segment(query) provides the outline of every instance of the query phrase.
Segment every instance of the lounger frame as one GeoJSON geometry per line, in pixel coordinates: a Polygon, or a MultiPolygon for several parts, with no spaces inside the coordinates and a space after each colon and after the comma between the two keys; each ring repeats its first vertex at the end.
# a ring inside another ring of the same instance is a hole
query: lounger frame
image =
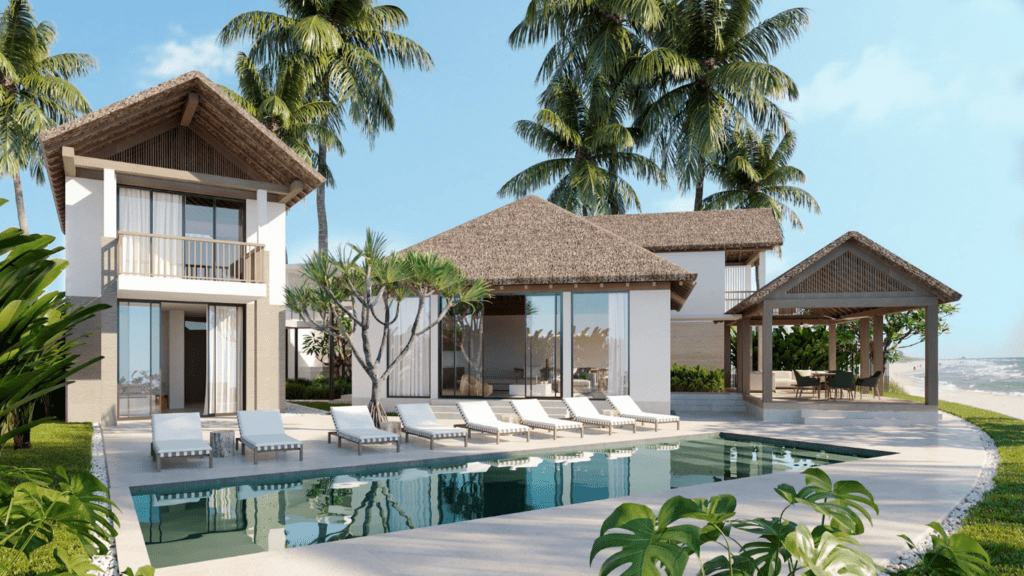
{"type": "MultiPolygon", "coordinates": [[[[472,431],[477,431],[482,433],[493,434],[495,437],[496,444],[500,444],[501,436],[512,435],[525,434],[527,442],[530,442],[530,427],[518,424],[507,423],[498,421],[501,423],[516,427],[504,430],[498,427],[478,422],[472,422],[467,418],[461,401],[456,405],[463,418],[467,432],[467,437],[471,438],[472,431]]],[[[484,402],[490,408],[486,401],[477,401],[484,402]]]]}
{"type": "Polygon", "coordinates": [[[400,433],[405,433],[405,442],[408,443],[410,434],[416,436],[429,440],[430,451],[434,449],[434,441],[442,439],[463,437],[464,443],[464,448],[468,446],[469,431],[462,429],[456,429],[452,427],[443,427],[433,414],[432,409],[430,413],[433,418],[433,425],[439,426],[440,430],[432,430],[415,426],[410,427],[406,425],[405,421],[402,416],[402,411],[400,407],[397,407],[401,426],[400,433]]]}
{"type": "Polygon", "coordinates": [[[297,446],[291,445],[286,445],[282,447],[273,446],[269,447],[258,447],[244,438],[240,437],[235,439],[235,448],[237,451],[241,444],[241,452],[244,457],[246,447],[249,447],[253,453],[253,463],[258,465],[258,453],[263,452],[277,452],[298,451],[300,461],[303,461],[303,445],[299,441],[297,446]]]}
{"type": "Polygon", "coordinates": [[[162,470],[162,459],[176,457],[176,458],[197,457],[205,456],[208,457],[208,467],[212,469],[213,459],[213,454],[212,449],[166,452],[158,454],[155,450],[155,445],[151,442],[150,446],[151,450],[151,456],[156,464],[156,468],[158,472],[162,470]]]}
{"type": "Polygon", "coordinates": [[[515,402],[510,402],[513,409],[519,418],[522,424],[531,428],[546,430],[552,432],[552,440],[557,439],[557,432],[560,430],[574,430],[578,428],[580,433],[580,438],[584,437],[584,427],[583,423],[572,420],[561,420],[549,417],[547,421],[543,420],[536,420],[524,417],[520,412],[515,402]]]}
{"type": "Polygon", "coordinates": [[[679,431],[682,420],[677,416],[658,414],[640,411],[641,412],[631,412],[620,410],[619,407],[610,396],[607,401],[612,405],[614,409],[618,411],[621,417],[629,418],[641,423],[654,424],[655,432],[658,431],[660,423],[670,423],[675,422],[679,431]]]}
{"type": "Polygon", "coordinates": [[[571,415],[573,420],[601,428],[607,428],[610,436],[614,427],[624,427],[632,425],[634,435],[637,430],[637,424],[636,420],[628,417],[619,417],[603,416],[600,418],[594,418],[578,415],[571,405],[563,399],[563,402],[571,415]]]}
{"type": "Polygon", "coordinates": [[[396,447],[396,452],[400,452],[400,444],[401,438],[396,434],[397,438],[381,438],[363,439],[353,436],[342,434],[336,431],[328,431],[327,443],[332,443],[332,435],[337,437],[337,444],[340,449],[342,439],[352,442],[357,445],[357,454],[361,456],[361,450],[363,445],[382,444],[387,444],[394,443],[396,447]]]}

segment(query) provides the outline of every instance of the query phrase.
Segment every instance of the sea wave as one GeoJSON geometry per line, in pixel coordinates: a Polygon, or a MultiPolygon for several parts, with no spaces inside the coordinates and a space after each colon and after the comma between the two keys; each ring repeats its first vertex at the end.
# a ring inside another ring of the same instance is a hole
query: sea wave
{"type": "MultiPolygon", "coordinates": [[[[940,360],[939,365],[939,379],[940,389],[959,391],[970,391],[990,393],[1012,396],[1024,396],[1024,358],[979,358],[969,359],[960,359],[940,360]]],[[[924,373],[922,368],[908,374],[918,385],[923,385],[924,373]]]]}

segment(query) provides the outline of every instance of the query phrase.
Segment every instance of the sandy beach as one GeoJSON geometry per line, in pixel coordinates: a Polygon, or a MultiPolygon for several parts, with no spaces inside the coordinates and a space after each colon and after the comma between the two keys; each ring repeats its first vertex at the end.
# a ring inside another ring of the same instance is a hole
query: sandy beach
{"type": "MultiPolygon", "coordinates": [[[[1024,397],[978,391],[960,390],[952,390],[940,387],[939,396],[940,400],[955,402],[988,410],[1024,420],[1024,397]]],[[[910,375],[915,373],[919,376],[924,373],[924,360],[915,360],[891,364],[890,369],[891,379],[900,385],[910,394],[924,396],[924,391],[919,379],[910,375]]]]}

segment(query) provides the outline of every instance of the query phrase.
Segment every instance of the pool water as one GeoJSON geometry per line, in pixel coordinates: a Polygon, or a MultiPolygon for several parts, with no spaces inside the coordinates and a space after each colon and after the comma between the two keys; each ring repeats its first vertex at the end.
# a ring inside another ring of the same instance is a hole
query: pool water
{"type": "Polygon", "coordinates": [[[241,484],[239,480],[174,488],[138,488],[131,490],[152,566],[163,567],[366,536],[657,491],[861,459],[878,454],[802,444],[800,448],[775,441],[751,440],[725,434],[685,438],[675,441],[542,454],[483,461],[449,461],[408,468],[382,468],[346,473],[313,473],[257,479],[241,484]]]}

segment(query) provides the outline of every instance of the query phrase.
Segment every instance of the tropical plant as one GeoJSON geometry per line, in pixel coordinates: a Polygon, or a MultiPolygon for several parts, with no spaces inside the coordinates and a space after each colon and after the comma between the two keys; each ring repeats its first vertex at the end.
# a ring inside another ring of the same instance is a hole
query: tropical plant
{"type": "Polygon", "coordinates": [[[347,341],[352,349],[352,357],[368,376],[371,384],[370,412],[376,426],[382,427],[388,420],[380,399],[380,386],[411,349],[412,343],[443,320],[458,301],[469,304],[482,302],[489,294],[488,286],[481,280],[472,281],[453,263],[434,254],[415,252],[389,253],[385,236],[368,230],[363,246],[351,245],[334,253],[319,251],[310,256],[301,267],[302,285],[285,290],[287,306],[310,326],[337,339],[347,341]],[[408,332],[389,351],[388,338],[392,325],[399,319],[402,306],[416,306],[416,314],[408,332]],[[444,303],[434,319],[424,319],[423,310],[428,297],[440,294],[444,303]],[[342,328],[342,323],[324,319],[349,318],[352,325],[352,332],[342,328]],[[380,328],[382,337],[372,336],[380,328]]]}
{"type": "MultiPolygon", "coordinates": [[[[336,133],[340,129],[334,104],[326,101],[314,101],[310,99],[310,84],[313,78],[307,64],[301,59],[284,60],[260,67],[246,54],[238,53],[235,68],[239,84],[239,92],[221,86],[230,96],[309,164],[314,165],[314,154],[311,141],[323,142],[333,149],[341,145],[336,133]]],[[[329,170],[325,176],[330,177],[329,170]]]]}
{"type": "Polygon", "coordinates": [[[351,351],[346,340],[339,340],[333,339],[327,334],[316,332],[304,336],[302,344],[302,350],[305,354],[313,356],[319,363],[329,367],[332,357],[331,350],[333,341],[334,352],[333,356],[334,366],[334,373],[337,377],[351,380],[351,351]]]}
{"type": "MultiPolygon", "coordinates": [[[[763,576],[784,574],[847,575],[876,576],[878,569],[871,557],[860,548],[855,536],[865,533],[864,521],[871,521],[871,512],[877,515],[879,511],[872,494],[859,482],[848,480],[834,482],[819,467],[803,471],[805,486],[799,490],[788,484],[780,484],[774,491],[787,502],[777,518],[736,519],[737,500],[729,494],[706,499],[692,499],[676,496],[668,500],[657,514],[647,506],[631,503],[622,504],[605,520],[591,550],[591,564],[601,550],[616,550],[601,565],[600,575],[604,576],[625,567],[621,574],[630,576],[655,575],[682,576],[692,558],[697,562],[696,573],[705,576],[763,576]],[[807,507],[821,516],[821,523],[812,527],[785,519],[786,511],[795,506],[807,507]],[[738,530],[755,538],[741,544],[734,534],[738,530]],[[705,547],[712,548],[720,555],[704,554],[705,547]]],[[[960,576],[983,574],[988,567],[988,558],[973,539],[963,535],[956,544],[956,554],[938,544],[934,551],[936,556],[948,559],[955,554],[964,570],[945,573],[960,576]]]]}
{"type": "MultiPolygon", "coordinates": [[[[78,356],[70,352],[79,345],[78,339],[68,338],[69,330],[108,306],[77,307],[73,305],[63,292],[44,292],[67,266],[67,261],[51,258],[63,248],[51,247],[54,237],[43,235],[26,235],[17,228],[10,228],[0,233],[0,317],[0,349],[3,353],[0,357],[0,452],[7,441],[14,439],[14,448],[25,446],[25,433],[32,427],[50,419],[31,420],[35,403],[48,394],[67,385],[68,377],[100,359],[96,358],[78,361],[78,356]]],[[[0,206],[7,202],[0,199],[0,206]]]]}
{"type": "Polygon", "coordinates": [[[90,109],[86,99],[72,83],[72,79],[84,76],[97,67],[95,60],[87,54],[75,53],[49,54],[57,38],[57,28],[49,21],[37,22],[29,0],[10,0],[0,19],[0,177],[12,177],[20,229],[27,234],[28,230],[20,172],[26,169],[38,184],[44,183],[41,151],[36,137],[44,130],[67,121],[90,109]]]}
{"type": "Polygon", "coordinates": [[[521,171],[498,190],[498,197],[520,198],[540,188],[554,185],[548,200],[566,209],[583,215],[624,213],[631,208],[641,207],[635,190],[623,176],[628,174],[643,181],[663,186],[666,181],[664,173],[652,160],[634,150],[638,144],[635,130],[625,125],[627,93],[620,86],[603,78],[584,86],[565,76],[551,83],[538,99],[541,109],[533,120],[522,120],[515,123],[515,132],[533,148],[546,154],[549,158],[521,171]]]}
{"type": "MultiPolygon", "coordinates": [[[[788,164],[796,146],[796,134],[788,130],[779,140],[770,132],[761,135],[751,130],[745,130],[735,134],[721,156],[719,164],[711,169],[717,180],[722,183],[724,189],[709,196],[703,202],[703,209],[770,208],[779,227],[780,233],[784,234],[783,222],[787,222],[795,229],[803,229],[802,223],[793,208],[805,209],[816,214],[821,213],[818,204],[811,194],[792,184],[806,182],[804,173],[788,164]]],[[[775,250],[781,253],[781,246],[775,250]]]]}
{"type": "Polygon", "coordinates": [[[666,64],[650,88],[660,93],[636,122],[653,137],[655,157],[671,168],[682,190],[694,189],[694,210],[704,209],[704,181],[709,176],[715,158],[723,152],[733,131],[753,129],[784,133],[789,129],[786,115],[775,101],[781,99],[796,100],[798,89],[790,77],[770,63],[780,50],[795,40],[808,24],[808,10],[801,8],[790,9],[763,20],[759,19],[760,0],[663,0],[662,23],[649,35],[650,53],[666,64]]]}
{"type": "MultiPolygon", "coordinates": [[[[250,55],[258,66],[299,58],[312,74],[310,101],[333,102],[337,111],[331,122],[322,121],[323,129],[334,131],[334,139],[316,139],[317,151],[313,166],[326,177],[330,173],[326,154],[332,149],[344,154],[338,129],[345,116],[366,136],[372,146],[380,130],[394,130],[393,92],[384,70],[385,65],[428,70],[434,66],[430,55],[414,41],[395,32],[408,24],[408,17],[399,7],[388,5],[378,6],[375,0],[277,0],[284,14],[265,11],[249,11],[232,18],[221,31],[219,39],[225,46],[241,39],[254,43],[250,55]]],[[[327,182],[317,190],[318,244],[320,251],[327,251],[328,235],[325,195],[327,182]]]]}
{"type": "MultiPolygon", "coordinates": [[[[918,562],[909,568],[900,570],[890,570],[886,573],[898,576],[986,576],[991,568],[989,556],[976,540],[966,534],[960,533],[949,535],[939,523],[932,522],[928,526],[934,531],[930,537],[931,547],[922,554],[918,562]]],[[[900,535],[911,549],[915,548],[914,542],[905,535],[900,535]]]]}
{"type": "Polygon", "coordinates": [[[724,371],[720,369],[708,369],[701,366],[690,367],[683,365],[673,364],[670,373],[670,388],[672,392],[724,392],[724,371]]]}

